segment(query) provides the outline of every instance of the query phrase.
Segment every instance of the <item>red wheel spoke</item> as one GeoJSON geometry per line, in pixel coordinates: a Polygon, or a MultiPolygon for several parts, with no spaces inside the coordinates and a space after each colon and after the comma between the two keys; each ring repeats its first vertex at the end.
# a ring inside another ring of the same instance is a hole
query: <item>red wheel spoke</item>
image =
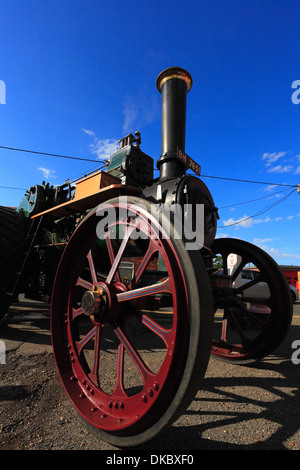
{"type": "Polygon", "coordinates": [[[94,336],[96,332],[96,325],[95,327],[91,329],[91,330],[84,338],[79,341],[76,341],[76,343],[78,354],[79,355],[82,349],[94,336]]]}
{"type": "Polygon", "coordinates": [[[155,294],[166,292],[171,292],[169,277],[167,279],[159,283],[144,287],[125,292],[119,293],[116,295],[118,303],[119,302],[121,302],[155,294]]]}
{"type": "Polygon", "coordinates": [[[239,335],[243,342],[243,345],[245,345],[248,341],[247,337],[245,335],[242,327],[239,322],[234,313],[232,313],[230,317],[230,321],[231,321],[236,331],[239,335]]]}
{"type": "Polygon", "coordinates": [[[242,270],[247,262],[247,260],[244,260],[242,259],[237,267],[233,272],[231,275],[232,279],[232,283],[233,282],[237,279],[238,275],[242,272],[242,270]]]}
{"type": "Polygon", "coordinates": [[[268,321],[269,317],[267,314],[265,319],[261,319],[259,318],[253,313],[241,304],[240,303],[238,307],[244,315],[248,318],[251,323],[256,325],[259,329],[262,329],[268,321]]]}
{"type": "Polygon", "coordinates": [[[155,376],[152,373],[145,364],[144,362],[138,353],[135,349],[131,344],[125,335],[119,327],[114,330],[118,338],[130,356],[132,360],[138,369],[142,376],[144,384],[145,385],[148,378],[155,376]]]}
{"type": "Polygon", "coordinates": [[[259,278],[257,278],[253,280],[245,283],[237,288],[235,288],[235,294],[239,294],[250,288],[254,286],[260,282],[261,282],[259,278]]]}
{"type": "Polygon", "coordinates": [[[92,255],[90,250],[87,256],[87,257],[89,264],[93,284],[96,284],[98,280],[97,281],[97,276],[93,260],[92,255]]]}
{"type": "MultiPolygon", "coordinates": [[[[108,233],[105,238],[106,242],[107,248],[108,251],[111,264],[112,266],[115,260],[115,256],[112,245],[110,237],[110,233],[108,233]]],[[[116,280],[119,281],[120,279],[118,271],[116,273],[116,280]]]]}
{"type": "Polygon", "coordinates": [[[106,280],[109,284],[111,283],[115,275],[117,270],[123,254],[131,234],[133,232],[134,228],[135,227],[127,227],[127,229],[125,232],[124,236],[117,254],[113,262],[109,273],[106,280]]]}
{"type": "Polygon", "coordinates": [[[171,330],[166,329],[153,320],[148,316],[143,314],[142,319],[142,323],[146,326],[163,340],[167,347],[168,347],[169,335],[171,332],[171,330]]]}
{"type": "Polygon", "coordinates": [[[99,324],[96,328],[95,334],[94,353],[93,366],[91,371],[89,375],[93,382],[98,385],[98,374],[100,355],[100,349],[101,331],[101,327],[99,324]]]}
{"type": "Polygon", "coordinates": [[[271,302],[271,299],[269,298],[251,297],[249,296],[244,296],[239,299],[240,300],[243,302],[262,305],[269,306],[271,302]]]}
{"type": "Polygon", "coordinates": [[[85,288],[89,290],[91,290],[93,288],[93,284],[85,280],[80,277],[78,277],[76,284],[76,286],[80,286],[85,288]]]}
{"type": "Polygon", "coordinates": [[[72,320],[73,320],[78,316],[84,313],[83,312],[83,311],[81,307],[77,309],[73,308],[72,311],[72,320]]]}
{"type": "Polygon", "coordinates": [[[123,383],[123,377],[124,357],[124,346],[122,342],[121,342],[118,347],[117,364],[117,369],[116,384],[113,393],[113,395],[120,396],[127,396],[127,395],[124,390],[123,383]]]}
{"type": "Polygon", "coordinates": [[[227,338],[227,329],[228,323],[227,319],[225,319],[222,321],[222,325],[221,340],[225,342],[226,342],[227,338]]]}
{"type": "Polygon", "coordinates": [[[151,240],[150,241],[149,246],[147,251],[144,257],[135,274],[134,281],[135,284],[137,284],[139,280],[147,266],[150,260],[152,255],[156,252],[157,252],[157,247],[155,246],[151,240]]]}

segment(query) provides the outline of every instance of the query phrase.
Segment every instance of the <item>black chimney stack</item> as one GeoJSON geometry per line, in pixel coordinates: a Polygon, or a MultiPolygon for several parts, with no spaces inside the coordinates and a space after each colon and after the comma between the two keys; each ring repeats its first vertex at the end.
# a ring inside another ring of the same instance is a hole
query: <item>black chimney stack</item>
{"type": "Polygon", "coordinates": [[[161,155],[157,163],[160,173],[160,181],[164,181],[176,177],[180,176],[185,174],[186,169],[185,165],[181,163],[177,156],[178,149],[185,153],[185,138],[186,116],[186,98],[187,92],[192,88],[192,77],[187,71],[179,67],[172,67],[161,72],[156,81],[157,90],[162,94],[162,118],[161,125],[162,137],[161,144],[161,155]]]}

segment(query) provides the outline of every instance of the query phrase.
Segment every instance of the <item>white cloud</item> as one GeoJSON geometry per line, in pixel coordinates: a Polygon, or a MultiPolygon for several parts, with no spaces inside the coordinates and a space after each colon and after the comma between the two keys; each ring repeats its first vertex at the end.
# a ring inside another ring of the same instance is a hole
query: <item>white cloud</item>
{"type": "Polygon", "coordinates": [[[265,223],[271,221],[271,217],[267,217],[264,219],[256,219],[252,217],[246,215],[238,219],[235,219],[231,218],[223,222],[224,226],[229,226],[236,225],[236,230],[240,227],[242,227],[247,228],[252,227],[253,224],[265,223]]]}
{"type": "Polygon", "coordinates": [[[124,133],[132,133],[139,129],[143,126],[149,124],[154,121],[160,117],[160,104],[156,95],[147,96],[143,91],[140,96],[126,96],[123,106],[123,113],[124,119],[122,128],[124,133]]]}
{"type": "Polygon", "coordinates": [[[227,220],[223,222],[224,226],[228,226],[235,225],[245,227],[251,227],[253,223],[253,219],[245,215],[245,216],[238,219],[230,218],[227,220]]]}
{"type": "Polygon", "coordinates": [[[268,172],[275,173],[284,173],[291,172],[293,168],[291,165],[281,166],[282,165],[278,165],[270,169],[268,169],[268,172]]]}
{"type": "Polygon", "coordinates": [[[138,111],[136,103],[132,97],[127,97],[124,103],[123,110],[124,120],[122,128],[124,133],[128,133],[132,130],[135,125],[136,120],[138,116],[138,111]]]}
{"type": "Polygon", "coordinates": [[[272,184],[271,185],[265,186],[263,189],[263,191],[270,192],[272,192],[274,188],[277,188],[278,186],[279,185],[272,184]]]}
{"type": "Polygon", "coordinates": [[[264,153],[262,157],[262,159],[267,163],[265,164],[269,165],[275,162],[282,157],[286,155],[287,152],[278,152],[276,153],[264,153]]]}
{"type": "MultiPolygon", "coordinates": [[[[279,221],[284,219],[280,216],[273,219],[272,219],[268,216],[262,219],[257,219],[253,217],[245,215],[244,216],[237,219],[231,218],[223,222],[223,226],[226,227],[233,226],[237,226],[234,228],[238,229],[240,227],[248,228],[251,227],[256,224],[266,223],[272,221],[279,221]]],[[[295,215],[290,215],[285,217],[286,220],[293,220],[295,216],[295,215]]],[[[298,216],[300,216],[300,214],[295,214],[298,216]]]]}
{"type": "Polygon", "coordinates": [[[92,153],[97,155],[98,158],[102,160],[106,159],[112,155],[116,150],[118,146],[117,142],[113,139],[99,139],[96,135],[94,131],[86,129],[82,129],[82,131],[91,137],[92,137],[94,142],[90,144],[90,148],[92,153]]]}
{"type": "Polygon", "coordinates": [[[43,173],[43,177],[47,180],[49,180],[49,178],[54,178],[55,176],[55,171],[47,168],[41,167],[40,167],[37,169],[43,173]]]}
{"type": "Polygon", "coordinates": [[[99,139],[98,138],[94,145],[93,143],[91,146],[92,153],[96,154],[99,159],[105,159],[111,156],[116,150],[118,146],[116,141],[109,139],[102,139],[104,140],[99,139]]]}
{"type": "Polygon", "coordinates": [[[90,130],[86,129],[82,129],[83,131],[84,132],[88,135],[93,137],[96,138],[96,136],[94,132],[90,130]]]}
{"type": "Polygon", "coordinates": [[[254,238],[253,241],[254,244],[263,244],[269,242],[273,240],[272,238],[266,238],[262,239],[258,238],[254,238]]]}
{"type": "MultiPolygon", "coordinates": [[[[296,158],[300,157],[297,155],[293,157],[286,159],[285,158],[284,164],[276,164],[274,167],[274,163],[278,162],[279,159],[286,156],[288,152],[276,152],[272,153],[265,153],[262,155],[262,159],[265,163],[266,168],[269,173],[288,173],[293,171],[293,166],[288,163],[290,162],[296,158]]],[[[300,166],[299,166],[296,171],[300,173],[300,166]]]]}
{"type": "Polygon", "coordinates": [[[280,238],[264,238],[266,239],[255,238],[253,239],[253,243],[261,248],[275,259],[282,258],[293,259],[298,259],[300,258],[300,254],[287,253],[276,248],[270,248],[268,243],[272,242],[272,243],[279,240],[283,241],[284,239],[280,238]]]}
{"type": "MultiPolygon", "coordinates": [[[[290,163],[294,163],[294,161],[300,162],[300,154],[295,155],[288,158],[285,158],[283,164],[278,164],[274,165],[277,161],[288,154],[288,152],[276,152],[272,153],[265,153],[262,155],[262,159],[264,162],[268,172],[271,173],[288,173],[293,172],[295,175],[300,174],[300,167],[299,162],[295,169],[290,163]]],[[[265,189],[266,191],[270,190],[276,186],[274,185],[270,185],[265,189]]]]}
{"type": "Polygon", "coordinates": [[[300,254],[294,254],[281,252],[280,250],[274,248],[270,248],[268,251],[268,252],[271,256],[275,257],[296,258],[300,258],[300,254]]]}

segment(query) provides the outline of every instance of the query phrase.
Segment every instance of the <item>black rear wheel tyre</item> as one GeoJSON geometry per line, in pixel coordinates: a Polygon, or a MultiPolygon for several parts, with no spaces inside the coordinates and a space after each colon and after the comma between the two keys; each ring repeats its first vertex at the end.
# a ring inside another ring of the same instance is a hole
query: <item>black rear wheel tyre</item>
{"type": "Polygon", "coordinates": [[[11,304],[14,299],[12,297],[9,293],[15,278],[18,261],[21,253],[24,237],[24,229],[23,218],[21,214],[15,210],[7,207],[0,206],[0,321],[2,320],[11,304]]]}

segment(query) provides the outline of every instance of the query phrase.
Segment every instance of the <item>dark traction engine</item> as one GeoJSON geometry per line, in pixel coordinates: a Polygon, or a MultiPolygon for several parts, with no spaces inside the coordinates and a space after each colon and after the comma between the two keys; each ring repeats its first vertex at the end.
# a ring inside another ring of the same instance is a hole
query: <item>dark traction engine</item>
{"type": "Polygon", "coordinates": [[[141,137],[138,131],[121,139],[119,148],[110,158],[104,171],[96,171],[73,183],[68,182],[56,188],[44,183],[30,188],[16,210],[5,207],[0,207],[0,317],[4,315],[21,292],[31,299],[51,301],[51,335],[56,366],[67,395],[83,420],[100,438],[118,446],[136,446],[151,439],[180,416],[190,404],[201,385],[211,355],[218,359],[238,364],[252,363],[271,353],[283,340],[290,326],[292,315],[291,299],[286,280],[274,260],[259,248],[241,240],[216,238],[218,213],[209,190],[200,178],[200,166],[185,153],[186,96],[192,85],[192,78],[188,72],[178,67],[172,67],[162,72],[157,79],[157,87],[162,96],[162,132],[161,155],[157,163],[159,178],[153,178],[153,159],[140,150],[141,137]],[[255,280],[244,284],[242,274],[246,266],[256,271],[255,280]],[[259,282],[266,286],[263,295],[259,295],[256,288],[259,282]],[[197,174],[187,174],[187,169],[197,174]]]}

